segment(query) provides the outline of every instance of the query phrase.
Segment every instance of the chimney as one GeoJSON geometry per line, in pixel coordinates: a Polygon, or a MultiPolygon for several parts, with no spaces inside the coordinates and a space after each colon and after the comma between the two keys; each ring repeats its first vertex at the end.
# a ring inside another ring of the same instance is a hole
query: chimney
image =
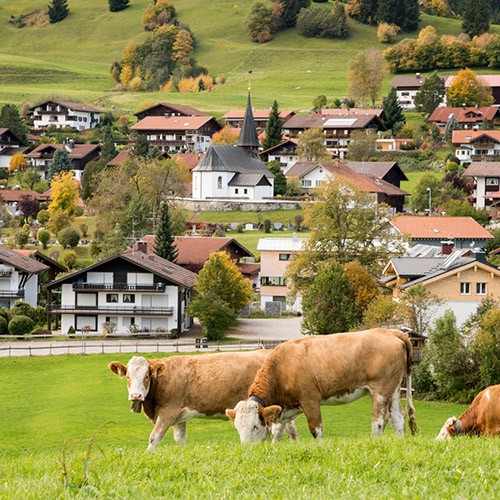
{"type": "Polygon", "coordinates": [[[444,255],[449,255],[453,252],[454,246],[454,241],[446,240],[445,241],[441,241],[442,248],[441,250],[441,254],[444,255]]]}
{"type": "Polygon", "coordinates": [[[137,250],[146,254],[148,253],[147,242],[145,241],[138,241],[137,244],[137,250]]]}
{"type": "Polygon", "coordinates": [[[73,139],[69,139],[68,141],[68,145],[70,149],[73,149],[75,145],[75,141],[73,139]]]}
{"type": "Polygon", "coordinates": [[[417,79],[420,79],[421,77],[421,73],[417,72],[415,75],[417,79]]]}
{"type": "Polygon", "coordinates": [[[475,251],[473,254],[477,262],[486,263],[486,256],[485,252],[479,251],[475,251]]]}

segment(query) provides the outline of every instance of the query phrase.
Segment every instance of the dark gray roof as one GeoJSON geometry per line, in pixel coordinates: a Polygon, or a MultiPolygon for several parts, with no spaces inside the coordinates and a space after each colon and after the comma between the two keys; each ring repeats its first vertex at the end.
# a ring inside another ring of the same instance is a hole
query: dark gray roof
{"type": "Polygon", "coordinates": [[[421,257],[417,258],[413,257],[395,257],[391,259],[392,265],[399,276],[404,278],[409,277],[420,277],[428,274],[440,268],[446,260],[447,256],[444,256],[431,258],[421,257]]]}
{"type": "Polygon", "coordinates": [[[267,185],[271,185],[269,181],[265,175],[257,173],[258,174],[236,174],[227,185],[234,186],[248,186],[267,185]]]}
{"type": "Polygon", "coordinates": [[[391,169],[395,168],[400,174],[401,180],[407,181],[408,179],[397,163],[398,162],[347,162],[347,166],[359,174],[372,174],[378,177],[383,178],[391,169]]]}
{"type": "Polygon", "coordinates": [[[237,145],[243,147],[247,147],[258,148],[260,145],[256,128],[255,126],[253,114],[251,105],[250,92],[248,94],[247,106],[241,130],[238,140],[237,145]]]}
{"type": "Polygon", "coordinates": [[[193,172],[207,171],[224,172],[233,172],[243,174],[257,174],[264,175],[268,178],[274,178],[274,176],[261,160],[248,154],[243,147],[211,145],[202,159],[194,169],[193,172]]]}
{"type": "Polygon", "coordinates": [[[31,274],[37,274],[50,268],[48,266],[36,260],[21,254],[2,245],[0,245],[0,263],[8,264],[13,266],[17,269],[31,274]]]}

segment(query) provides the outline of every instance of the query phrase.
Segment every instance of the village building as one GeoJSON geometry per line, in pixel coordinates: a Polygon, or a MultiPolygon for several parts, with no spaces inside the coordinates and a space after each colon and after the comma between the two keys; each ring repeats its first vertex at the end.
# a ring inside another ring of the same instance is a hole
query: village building
{"type": "MultiPolygon", "coordinates": [[[[240,129],[242,128],[246,110],[231,110],[224,114],[222,118],[227,125],[233,128],[240,129]]],[[[266,129],[271,110],[256,110],[252,109],[252,113],[254,120],[255,127],[259,133],[266,129]]],[[[291,110],[280,110],[279,115],[282,124],[296,114],[291,110]]]]}
{"type": "MultiPolygon", "coordinates": [[[[497,106],[500,105],[500,74],[487,75],[481,74],[477,75],[479,81],[491,89],[494,100],[493,105],[497,106]]],[[[445,89],[447,90],[453,83],[456,77],[455,75],[445,77],[445,89]]]]}
{"type": "Polygon", "coordinates": [[[28,148],[23,146],[21,141],[12,131],[7,128],[0,128],[0,168],[9,168],[10,162],[13,155],[19,153],[25,153],[28,148]]]}
{"type": "Polygon", "coordinates": [[[403,151],[411,149],[416,149],[413,139],[409,138],[397,138],[391,137],[389,138],[377,138],[376,142],[377,150],[382,151],[403,151]]]}
{"type": "Polygon", "coordinates": [[[0,307],[12,308],[14,304],[17,300],[22,300],[28,303],[34,307],[38,307],[38,300],[40,288],[39,281],[39,274],[49,270],[49,266],[32,258],[21,254],[0,244],[0,307]]]}
{"type": "Polygon", "coordinates": [[[416,75],[402,76],[398,76],[394,77],[390,85],[397,90],[396,91],[398,101],[403,110],[415,110],[415,98],[426,78],[419,73],[414,74],[416,75]]]}
{"type": "Polygon", "coordinates": [[[496,217],[498,214],[498,203],[500,200],[500,162],[472,162],[463,174],[466,177],[471,177],[473,190],[470,200],[475,208],[486,208],[491,212],[493,208],[492,216],[496,217]]]}
{"type": "Polygon", "coordinates": [[[476,131],[460,130],[454,130],[452,133],[452,143],[455,148],[455,155],[459,160],[461,164],[476,161],[496,161],[500,160],[500,130],[480,130],[476,131]]]}
{"type": "Polygon", "coordinates": [[[208,114],[204,112],[186,105],[175,104],[164,102],[160,102],[133,114],[135,115],[139,121],[147,117],[156,116],[170,117],[175,116],[208,116],[208,114]]]}
{"type": "Polygon", "coordinates": [[[258,157],[259,141],[253,118],[250,96],[249,92],[246,113],[238,140],[237,146],[225,146],[211,145],[202,159],[192,171],[193,175],[192,181],[193,199],[204,199],[223,198],[259,200],[266,198],[272,198],[274,194],[274,176],[271,172],[258,157]]]}
{"type": "Polygon", "coordinates": [[[32,169],[39,173],[42,179],[48,179],[49,170],[53,162],[54,154],[57,150],[65,149],[71,162],[71,170],[75,178],[80,181],[85,167],[89,162],[98,159],[101,153],[101,146],[98,144],[77,144],[70,140],[67,144],[41,144],[32,151],[26,154],[32,169]]]}
{"type": "Polygon", "coordinates": [[[265,161],[279,161],[281,169],[284,173],[298,161],[299,159],[296,152],[298,143],[297,139],[285,139],[280,143],[260,153],[261,158],[265,161]]]}
{"type": "Polygon", "coordinates": [[[8,211],[12,214],[16,214],[18,210],[17,204],[27,198],[41,202],[39,203],[44,203],[50,201],[50,196],[46,193],[41,194],[33,190],[7,189],[2,189],[0,192],[0,198],[4,203],[8,211]]]}
{"type": "Polygon", "coordinates": [[[435,109],[427,119],[428,122],[437,125],[440,130],[444,131],[445,127],[449,120],[451,115],[454,115],[458,123],[460,129],[467,130],[477,130],[482,128],[483,124],[488,124],[492,127],[496,121],[500,116],[499,108],[493,106],[488,107],[439,107],[435,109]]]}
{"type": "Polygon", "coordinates": [[[86,130],[96,128],[99,124],[102,111],[94,107],[85,104],[66,101],[52,100],[48,100],[29,108],[28,115],[32,121],[34,130],[42,130],[50,126],[60,129],[71,127],[77,130],[86,130]]]}
{"type": "Polygon", "coordinates": [[[154,254],[147,254],[139,251],[122,253],[48,284],[47,311],[49,325],[54,318],[61,326],[61,332],[65,334],[72,329],[78,332],[119,333],[155,332],[160,333],[180,333],[189,329],[191,325],[191,319],[186,311],[195,281],[195,274],[154,254]]]}
{"type": "Polygon", "coordinates": [[[204,115],[206,116],[147,116],[131,127],[131,129],[142,135],[145,135],[150,145],[158,147],[161,151],[166,153],[185,152],[202,153],[206,151],[210,145],[213,134],[219,131],[221,127],[212,116],[204,115]]]}

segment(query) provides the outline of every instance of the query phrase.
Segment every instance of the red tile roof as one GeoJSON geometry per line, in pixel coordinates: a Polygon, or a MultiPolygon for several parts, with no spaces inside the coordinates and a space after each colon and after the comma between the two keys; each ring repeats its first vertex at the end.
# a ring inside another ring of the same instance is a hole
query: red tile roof
{"type": "Polygon", "coordinates": [[[452,133],[452,144],[468,144],[483,136],[487,137],[491,139],[496,142],[500,142],[500,130],[481,130],[477,131],[465,130],[454,130],[452,133]]]}
{"type": "MultiPolygon", "coordinates": [[[[228,119],[243,119],[245,114],[245,110],[231,110],[224,114],[222,118],[227,120],[228,119]]],[[[270,114],[270,109],[265,110],[253,110],[254,119],[259,120],[268,119],[270,114]]],[[[291,110],[281,110],[279,114],[280,118],[285,119],[291,116],[295,112],[291,110]]]]}
{"type": "Polygon", "coordinates": [[[119,152],[118,153],[118,154],[105,165],[110,166],[116,166],[120,165],[126,161],[131,155],[131,151],[129,150],[123,150],[119,152]]]}
{"type": "MultiPolygon", "coordinates": [[[[484,84],[490,87],[500,87],[500,74],[496,74],[494,75],[477,75],[479,80],[484,84]]],[[[445,88],[449,88],[452,84],[457,75],[451,75],[445,78],[445,88]]]]}
{"type": "Polygon", "coordinates": [[[81,159],[101,148],[99,144],[74,144],[73,147],[69,147],[69,145],[65,144],[41,144],[32,151],[25,156],[35,159],[40,158],[48,151],[52,149],[66,149],[67,152],[70,159],[81,159]]]}
{"type": "Polygon", "coordinates": [[[374,115],[380,118],[383,113],[383,109],[375,109],[353,108],[329,108],[327,109],[322,109],[320,112],[321,115],[326,116],[349,116],[370,115],[374,115]]]}
{"type": "Polygon", "coordinates": [[[417,216],[398,216],[391,220],[392,224],[402,233],[407,235],[412,238],[429,239],[493,239],[492,235],[471,217],[417,216]]]}
{"type": "Polygon", "coordinates": [[[170,117],[160,116],[147,116],[131,127],[134,130],[142,131],[153,130],[161,131],[176,130],[182,131],[185,130],[198,130],[209,121],[213,120],[213,116],[189,116],[185,117],[181,116],[174,116],[170,117]]]}
{"type": "Polygon", "coordinates": [[[174,159],[178,158],[183,161],[189,169],[190,170],[192,170],[198,163],[202,158],[204,154],[198,153],[178,153],[173,157],[174,159]]]}
{"type": "Polygon", "coordinates": [[[9,203],[17,202],[21,200],[24,196],[28,196],[41,202],[47,201],[49,198],[45,195],[32,190],[0,190],[0,196],[3,201],[9,203]]]}
{"type": "Polygon", "coordinates": [[[458,107],[436,108],[427,119],[428,121],[433,122],[444,123],[448,122],[450,115],[453,114],[459,123],[472,123],[481,122],[485,119],[493,121],[498,112],[498,108],[493,106],[488,107],[458,107]]]}

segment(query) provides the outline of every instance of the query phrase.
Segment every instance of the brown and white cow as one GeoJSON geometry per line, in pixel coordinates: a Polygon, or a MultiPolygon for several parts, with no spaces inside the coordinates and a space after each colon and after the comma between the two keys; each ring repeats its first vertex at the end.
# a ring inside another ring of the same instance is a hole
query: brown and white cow
{"type": "Polygon", "coordinates": [[[500,435],[500,384],[486,388],[477,395],[467,410],[458,418],[452,417],[447,420],[436,438],[438,440],[450,439],[458,434],[488,436],[495,436],[500,435]]]}
{"type": "MultiPolygon", "coordinates": [[[[256,374],[271,351],[259,350],[251,352],[211,354],[184,356],[175,356],[158,359],[151,359],[135,356],[125,365],[116,361],[109,363],[108,368],[119,377],[126,376],[131,410],[139,413],[143,407],[146,415],[154,425],[149,440],[148,450],[153,450],[159,443],[169,427],[173,426],[174,440],[180,444],[185,444],[186,436],[186,422],[195,417],[226,418],[224,410],[229,406],[233,406],[247,394],[248,389],[256,374]]],[[[294,423],[287,427],[291,437],[296,440],[296,431],[294,423]]],[[[275,432],[283,432],[279,425],[275,432]]]]}
{"type": "MultiPolygon", "coordinates": [[[[397,435],[404,436],[405,432],[404,412],[400,402],[400,387],[406,375],[407,383],[407,403],[410,428],[414,435],[417,431],[411,385],[412,348],[408,336],[398,331],[383,329],[373,329],[360,332],[315,336],[286,342],[275,348],[267,358],[248,391],[248,399],[239,402],[234,409],[227,409],[226,413],[234,423],[243,443],[260,441],[266,436],[266,425],[270,422],[287,423],[301,412],[305,414],[311,434],[319,441],[322,437],[323,430],[320,406],[346,404],[371,393],[372,403],[372,437],[382,434],[389,417],[397,435]]],[[[278,432],[273,438],[280,439],[278,432]]]]}

